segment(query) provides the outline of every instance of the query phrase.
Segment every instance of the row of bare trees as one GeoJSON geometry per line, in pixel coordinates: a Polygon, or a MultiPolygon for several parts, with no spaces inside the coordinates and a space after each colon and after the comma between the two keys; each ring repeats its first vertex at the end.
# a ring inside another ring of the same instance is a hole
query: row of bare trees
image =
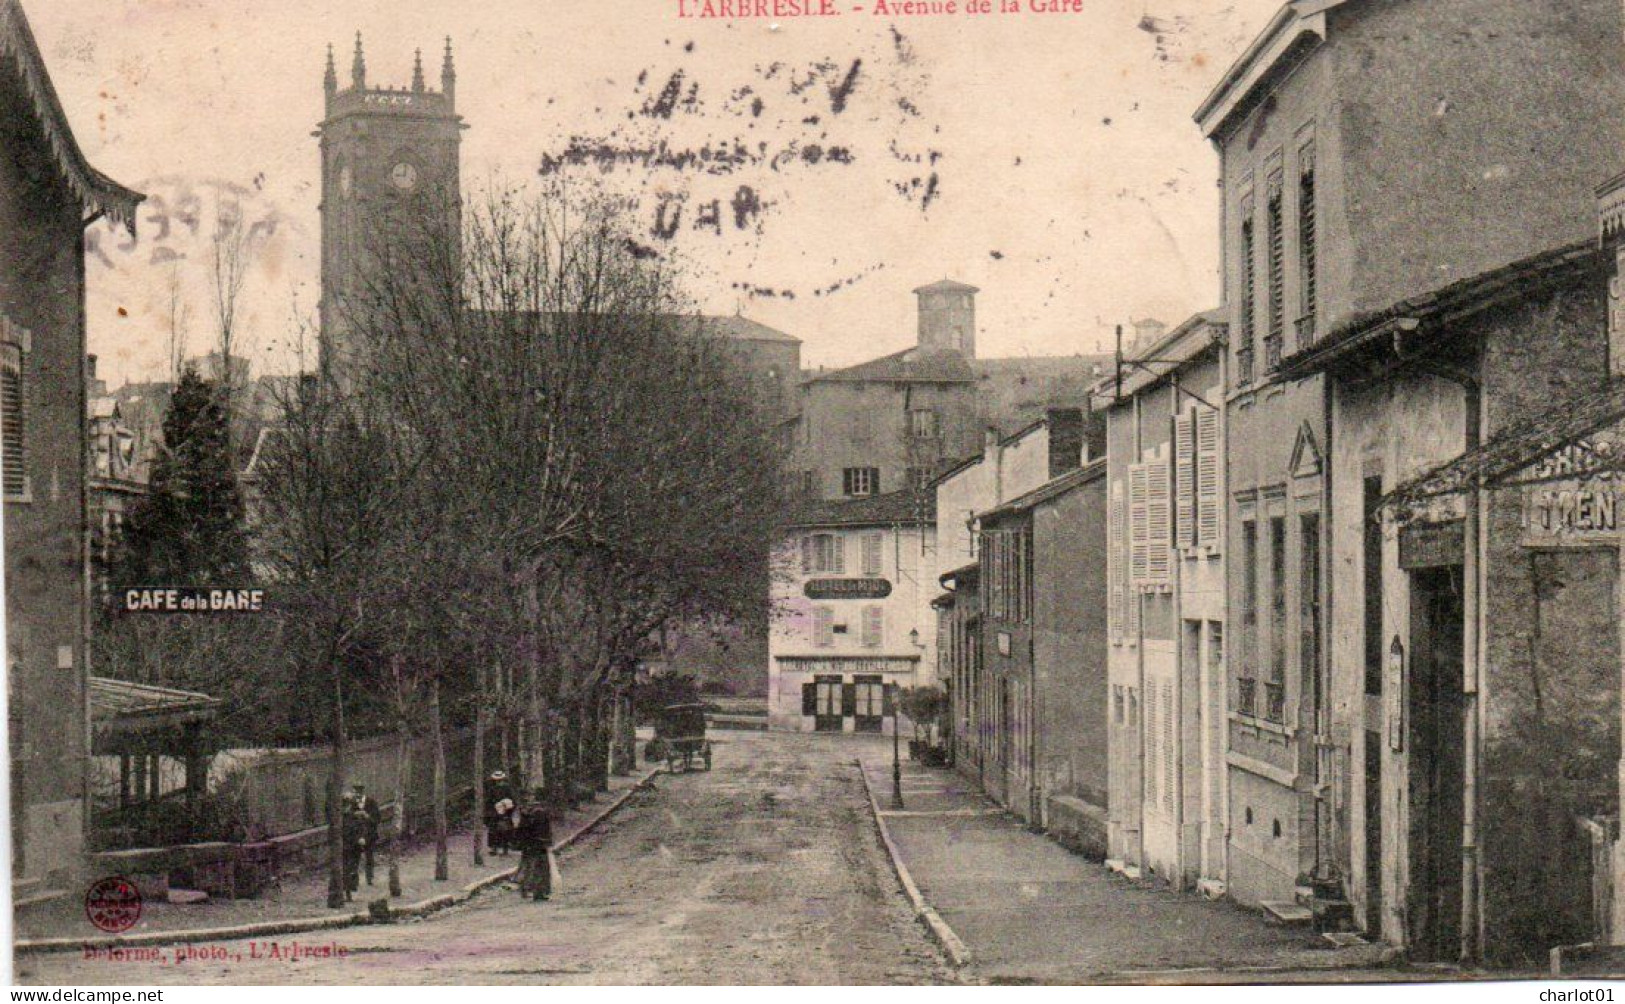
{"type": "Polygon", "coordinates": [[[276,434],[266,440],[254,492],[256,560],[282,617],[281,672],[326,714],[335,767],[330,778],[330,901],[343,902],[339,813],[344,753],[357,707],[387,708],[403,750],[395,822],[404,822],[409,737],[432,736],[438,876],[446,875],[447,786],[443,737],[452,722],[476,725],[475,793],[494,753],[522,782],[565,802],[607,787],[610,771],[631,768],[629,692],[638,660],[662,625],[704,619],[744,621],[766,617],[768,560],[782,502],[772,430],[727,346],[713,339],[685,308],[679,269],[640,250],[611,203],[575,203],[557,192],[534,200],[499,191],[468,207],[405,199],[387,227],[366,236],[354,282],[333,290],[319,367],[289,388],[276,434]]]}

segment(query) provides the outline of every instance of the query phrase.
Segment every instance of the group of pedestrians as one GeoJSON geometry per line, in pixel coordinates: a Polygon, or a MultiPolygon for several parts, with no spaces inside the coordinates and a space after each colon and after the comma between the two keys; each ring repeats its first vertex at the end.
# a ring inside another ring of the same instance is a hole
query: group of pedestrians
{"type": "Polygon", "coordinates": [[[506,855],[517,849],[521,857],[518,879],[520,896],[540,901],[549,899],[557,883],[557,865],[552,845],[551,814],[543,787],[534,788],[523,804],[517,799],[505,772],[498,770],[486,780],[484,818],[491,853],[506,855]]]}
{"type": "MultiPolygon", "coordinates": [[[[498,769],[486,781],[483,814],[490,852],[506,856],[517,849],[521,857],[518,880],[521,897],[548,900],[557,884],[557,865],[553,850],[552,819],[543,788],[534,788],[529,799],[519,802],[505,772],[498,769]]],[[[382,817],[381,808],[362,783],[353,784],[341,808],[343,859],[346,900],[358,892],[363,876],[368,887],[374,885],[376,849],[380,840],[382,817]]]]}

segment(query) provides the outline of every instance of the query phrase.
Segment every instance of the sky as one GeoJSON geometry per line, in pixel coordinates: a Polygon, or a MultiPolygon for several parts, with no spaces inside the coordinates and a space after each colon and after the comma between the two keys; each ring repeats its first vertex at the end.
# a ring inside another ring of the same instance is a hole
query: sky
{"type": "Polygon", "coordinates": [[[434,89],[446,36],[455,48],[465,196],[497,184],[539,190],[547,180],[629,196],[629,221],[657,251],[683,263],[687,293],[706,312],[742,314],[802,338],[805,366],[843,366],[908,347],[915,339],[913,288],[947,277],[977,285],[978,353],[984,357],[1086,353],[1108,347],[1112,325],[1152,316],[1171,324],[1218,302],[1217,158],[1191,119],[1195,108],[1279,5],[1273,0],[1082,0],[1080,13],[996,12],[985,14],[880,15],[862,0],[831,0],[838,16],[740,20],[681,17],[700,0],[502,0],[455,6],[442,0],[78,0],[24,4],[81,146],[95,167],[149,196],[135,239],[102,224],[90,230],[88,342],[110,384],[163,377],[175,313],[191,354],[208,351],[216,318],[208,293],[209,236],[221,212],[240,212],[254,228],[255,252],[238,323],[256,373],[297,369],[296,336],[314,317],[319,267],[319,155],[312,131],[320,120],[326,45],[334,44],[343,87],[357,30],[363,35],[369,84],[407,86],[418,47],[434,89]]]}

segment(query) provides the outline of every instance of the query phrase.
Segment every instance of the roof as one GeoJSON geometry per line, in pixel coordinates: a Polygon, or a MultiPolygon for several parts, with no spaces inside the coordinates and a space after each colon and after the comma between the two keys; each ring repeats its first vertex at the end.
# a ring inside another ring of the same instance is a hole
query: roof
{"type": "Polygon", "coordinates": [[[994,520],[1032,510],[1038,506],[1062,496],[1080,486],[1097,480],[1105,474],[1106,458],[1100,458],[1090,463],[1062,474],[1031,491],[978,515],[979,520],[994,520]]]}
{"type": "Polygon", "coordinates": [[[974,383],[975,375],[963,355],[953,349],[915,347],[847,368],[813,376],[807,383],[829,382],[944,383],[974,383]]]}
{"type": "Polygon", "coordinates": [[[1220,307],[1195,314],[1151,343],[1131,354],[1125,354],[1120,388],[1115,374],[1097,383],[1091,391],[1091,399],[1110,398],[1102,404],[1114,403],[1121,396],[1133,395],[1153,385],[1219,343],[1228,326],[1226,312],[1220,307]]]}
{"type": "Polygon", "coordinates": [[[1325,12],[1350,0],[1293,0],[1280,8],[1240,57],[1233,63],[1195,112],[1194,117],[1206,136],[1211,138],[1241,109],[1250,107],[1254,99],[1298,65],[1299,58],[1313,46],[1303,43],[1324,41],[1326,35],[1325,12]]]}
{"type": "Polygon", "coordinates": [[[930,284],[915,288],[912,293],[919,294],[938,292],[968,292],[973,294],[981,291],[976,287],[945,278],[944,279],[930,284]]]}
{"type": "Polygon", "coordinates": [[[801,340],[793,336],[740,315],[701,315],[699,319],[703,326],[714,333],[737,340],[777,342],[799,344],[801,340]]]}
{"type": "Polygon", "coordinates": [[[1294,378],[1324,369],[1370,343],[1387,339],[1401,332],[1411,339],[1415,331],[1437,327],[1528,297],[1531,292],[1570,282],[1611,260],[1594,237],[1541,252],[1493,270],[1463,279],[1349,321],[1306,348],[1282,360],[1281,375],[1294,378]]]}
{"type": "Polygon", "coordinates": [[[973,583],[979,580],[980,572],[980,561],[974,561],[958,568],[942,573],[939,577],[939,583],[946,589],[948,582],[952,581],[957,584],[964,583],[973,583]]]}
{"type": "Polygon", "coordinates": [[[901,524],[934,524],[936,517],[935,492],[906,490],[897,492],[854,499],[820,500],[806,503],[793,512],[786,524],[791,527],[879,526],[901,524]]]}
{"type": "Polygon", "coordinates": [[[31,102],[62,179],[73,192],[88,216],[103,214],[134,232],[137,206],[146,196],[124,187],[90,166],[79,148],[19,0],[0,0],[0,53],[13,59],[18,66],[22,84],[31,102]]]}
{"type": "MultiPolygon", "coordinates": [[[[1434,498],[1483,488],[1495,488],[1526,468],[1594,434],[1625,420],[1625,380],[1614,380],[1596,388],[1595,392],[1581,393],[1542,412],[1507,425],[1477,447],[1454,459],[1400,485],[1382,499],[1382,505],[1403,518],[1409,511],[1434,498]]],[[[1598,469],[1620,468],[1620,459],[1595,451],[1588,451],[1596,460],[1598,469]]]]}
{"type": "Polygon", "coordinates": [[[105,727],[115,731],[144,731],[211,719],[218,713],[222,703],[220,699],[200,693],[110,678],[92,676],[89,680],[92,717],[99,729],[105,727]]]}

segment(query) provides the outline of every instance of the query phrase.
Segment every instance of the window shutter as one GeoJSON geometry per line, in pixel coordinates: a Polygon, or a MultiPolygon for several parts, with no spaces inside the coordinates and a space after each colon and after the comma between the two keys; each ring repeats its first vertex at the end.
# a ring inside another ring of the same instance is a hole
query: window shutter
{"type": "Polygon", "coordinates": [[[815,538],[811,536],[803,536],[801,540],[801,565],[803,574],[811,573],[814,569],[815,560],[814,556],[815,538]]]}
{"type": "Polygon", "coordinates": [[[1194,421],[1189,411],[1174,416],[1175,460],[1175,518],[1176,546],[1190,546],[1196,543],[1196,528],[1195,511],[1196,505],[1194,421]]]}
{"type": "Polygon", "coordinates": [[[836,574],[844,574],[844,554],[846,541],[844,536],[839,534],[830,535],[831,556],[830,571],[836,574]]]}
{"type": "Polygon", "coordinates": [[[803,685],[802,692],[802,715],[807,716],[817,715],[817,683],[810,682],[803,685]]]}
{"type": "Polygon", "coordinates": [[[1107,560],[1108,588],[1108,637],[1114,642],[1121,642],[1124,632],[1124,609],[1123,555],[1126,542],[1123,536],[1123,487],[1121,481],[1111,483],[1108,499],[1108,537],[1107,560]]]}
{"type": "Polygon", "coordinates": [[[813,626],[813,642],[816,647],[832,647],[834,642],[833,627],[833,610],[826,606],[814,607],[813,626]]]}
{"type": "Polygon", "coordinates": [[[1269,193],[1266,207],[1268,252],[1268,334],[1278,338],[1284,329],[1284,215],[1282,183],[1282,176],[1277,172],[1269,179],[1269,193]]]}
{"type": "Polygon", "coordinates": [[[841,683],[841,712],[844,717],[853,717],[856,713],[856,683],[841,683]]]}
{"type": "Polygon", "coordinates": [[[1148,576],[1149,550],[1148,501],[1148,481],[1146,464],[1132,464],[1129,470],[1130,579],[1133,586],[1137,587],[1146,583],[1148,576]]]}
{"type": "Polygon", "coordinates": [[[1220,546],[1220,464],[1219,413],[1213,409],[1202,409],[1196,413],[1195,431],[1196,501],[1196,544],[1216,549],[1220,546]]]}
{"type": "Polygon", "coordinates": [[[1174,700],[1172,682],[1164,679],[1161,683],[1163,709],[1160,740],[1162,744],[1161,762],[1163,773],[1163,811],[1171,818],[1174,813],[1176,776],[1174,700]]]}
{"type": "Polygon", "coordinates": [[[1169,463],[1165,460],[1155,460],[1145,464],[1147,487],[1146,521],[1148,541],[1147,578],[1154,585],[1164,585],[1172,582],[1172,549],[1170,493],[1171,489],[1169,463]]]}
{"type": "Polygon", "coordinates": [[[882,575],[882,556],[884,540],[883,533],[866,533],[862,538],[862,571],[865,576],[876,577],[882,575]]]}
{"type": "Polygon", "coordinates": [[[1148,680],[1142,734],[1145,739],[1143,744],[1146,762],[1144,766],[1144,794],[1146,806],[1152,811],[1160,811],[1161,802],[1159,788],[1162,775],[1160,763],[1163,752],[1160,742],[1160,721],[1161,713],[1159,692],[1154,681],[1148,680]]]}
{"type": "Polygon", "coordinates": [[[1304,146],[1299,154],[1299,244],[1301,263],[1302,308],[1307,328],[1301,334],[1302,344],[1313,338],[1318,296],[1317,228],[1315,186],[1315,149],[1312,143],[1304,146]]]}
{"type": "Polygon", "coordinates": [[[0,346],[0,390],[0,479],[3,483],[3,493],[7,496],[21,496],[27,493],[26,465],[27,461],[25,426],[25,362],[21,345],[6,343],[0,346]]]}
{"type": "Polygon", "coordinates": [[[883,642],[883,607],[878,605],[871,605],[863,608],[862,621],[862,643],[865,647],[874,648],[880,647],[883,642]]]}

